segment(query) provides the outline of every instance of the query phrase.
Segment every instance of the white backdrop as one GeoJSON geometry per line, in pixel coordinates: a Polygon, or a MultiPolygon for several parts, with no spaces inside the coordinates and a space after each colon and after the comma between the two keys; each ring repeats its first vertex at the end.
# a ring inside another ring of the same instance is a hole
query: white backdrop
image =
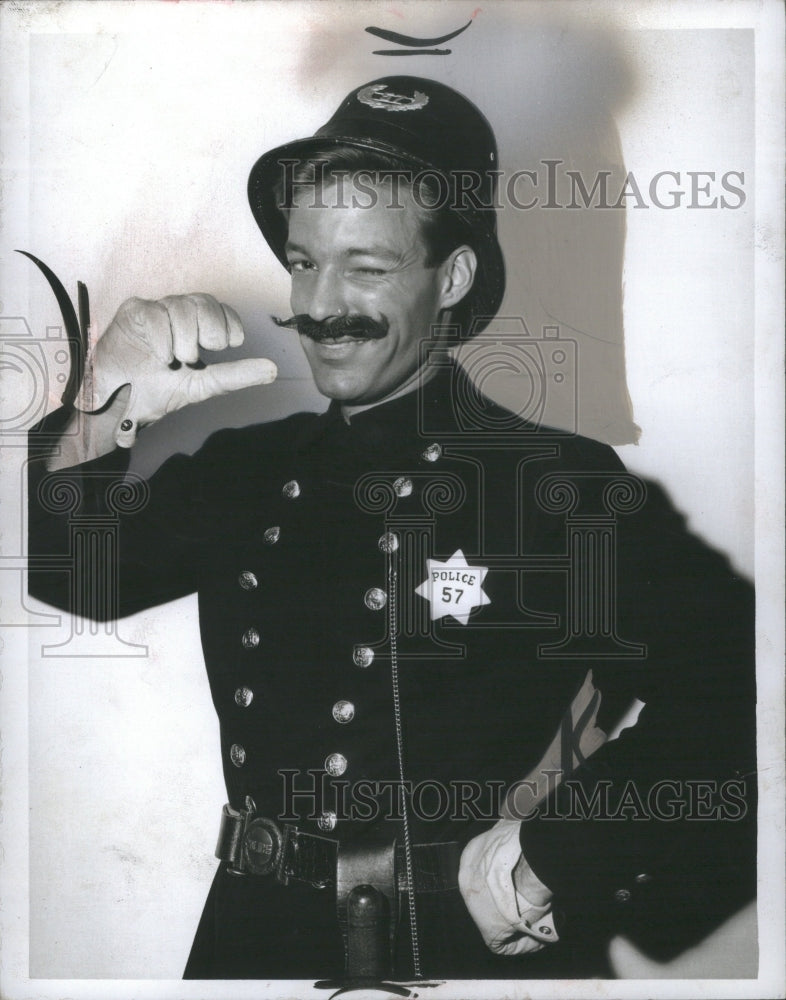
{"type": "MultiPolygon", "coordinates": [[[[517,106],[500,81],[512,72],[528,83],[521,102],[543,100],[529,88],[559,89],[569,67],[557,60],[526,73],[542,50],[543,4],[485,4],[449,59],[389,60],[370,54],[380,44],[361,31],[369,23],[427,36],[457,28],[477,9],[474,3],[412,5],[258,2],[243,4],[23,4],[2,10],[8,71],[4,70],[4,186],[1,317],[24,317],[36,339],[61,321],[46,284],[13,249],[27,249],[46,260],[73,293],[79,278],[89,286],[94,324],[103,329],[123,298],[205,290],[236,306],[247,327],[247,350],[274,358],[281,373],[275,385],[211,405],[209,422],[243,423],[325,403],[312,390],[298,345],[272,328],[267,315],[287,313],[287,278],[264,244],[244,201],[248,169],[262,151],[323,124],[347,90],[367,79],[402,72],[434,76],[473,96],[499,131],[502,156],[517,106]]],[[[754,574],[754,552],[768,577],[780,576],[773,522],[780,455],[772,438],[780,318],[769,284],[780,248],[771,184],[780,174],[778,140],[773,147],[773,76],[765,74],[779,17],[773,4],[707,4],[551,5],[570,18],[565,52],[574,52],[587,28],[613,31],[632,77],[616,110],[625,162],[643,190],[658,170],[677,170],[689,191],[688,171],[744,172],[745,202],[738,209],[635,208],[628,198],[624,315],[628,384],[641,442],[618,449],[631,470],[661,481],[695,532],[726,552],[741,573],[754,574]],[[772,520],[754,546],[755,455],[758,459],[760,513],[772,520]]],[[[189,598],[121,622],[118,634],[146,655],[66,658],[41,648],[68,640],[70,622],[30,618],[28,630],[11,629],[4,659],[6,729],[19,751],[5,758],[17,833],[29,808],[29,968],[32,979],[178,979],[214,868],[211,853],[223,796],[218,739],[198,638],[195,599],[189,598]]],[[[6,926],[26,940],[27,837],[3,840],[17,877],[4,899],[6,926]]],[[[173,429],[189,449],[205,434],[186,415],[150,438],[140,466],[158,461],[157,443],[173,429]]],[[[19,448],[3,450],[11,472],[11,536],[20,534],[19,448]]],[[[56,405],[59,343],[42,345],[50,374],[48,409],[56,405]]],[[[765,703],[781,705],[778,668],[759,682],[765,703]]],[[[5,953],[21,980],[27,975],[25,948],[5,953]]],[[[17,395],[31,390],[13,371],[6,382],[17,395]]],[[[4,582],[17,590],[21,579],[10,562],[4,582]]]]}

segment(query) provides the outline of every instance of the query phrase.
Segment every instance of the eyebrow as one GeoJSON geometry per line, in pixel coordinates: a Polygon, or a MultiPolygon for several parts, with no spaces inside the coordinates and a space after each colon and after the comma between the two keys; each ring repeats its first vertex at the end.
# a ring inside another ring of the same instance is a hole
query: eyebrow
{"type": "Polygon", "coordinates": [[[369,256],[395,260],[399,259],[400,254],[384,246],[372,246],[361,248],[351,247],[346,252],[347,256],[355,257],[358,256],[369,256]]]}

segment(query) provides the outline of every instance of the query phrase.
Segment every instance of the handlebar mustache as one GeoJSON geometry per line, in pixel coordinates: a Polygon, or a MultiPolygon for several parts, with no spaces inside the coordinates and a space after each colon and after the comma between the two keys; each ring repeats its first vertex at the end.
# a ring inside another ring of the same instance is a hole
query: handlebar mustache
{"type": "Polygon", "coordinates": [[[273,316],[271,318],[278,327],[296,329],[301,336],[305,336],[317,342],[349,336],[358,339],[381,339],[388,334],[389,321],[383,316],[379,321],[363,315],[350,315],[322,321],[313,320],[308,314],[297,314],[286,320],[273,316]]]}

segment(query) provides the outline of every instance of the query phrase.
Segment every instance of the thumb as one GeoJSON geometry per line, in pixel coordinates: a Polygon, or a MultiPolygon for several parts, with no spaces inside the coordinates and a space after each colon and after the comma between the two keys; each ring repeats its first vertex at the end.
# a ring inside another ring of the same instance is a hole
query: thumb
{"type": "Polygon", "coordinates": [[[192,371],[171,398],[166,408],[168,413],[189,404],[203,401],[214,396],[228,393],[252,386],[273,383],[277,374],[277,367],[271,360],[260,358],[251,358],[236,361],[217,363],[192,371]]]}
{"type": "Polygon", "coordinates": [[[156,421],[166,414],[213,397],[251,386],[271,383],[278,373],[275,364],[267,359],[252,358],[237,361],[212,364],[204,368],[189,370],[181,369],[176,372],[168,372],[169,384],[158,379],[143,379],[131,384],[130,396],[115,430],[115,441],[121,447],[130,448],[135,441],[138,429],[156,421]]]}

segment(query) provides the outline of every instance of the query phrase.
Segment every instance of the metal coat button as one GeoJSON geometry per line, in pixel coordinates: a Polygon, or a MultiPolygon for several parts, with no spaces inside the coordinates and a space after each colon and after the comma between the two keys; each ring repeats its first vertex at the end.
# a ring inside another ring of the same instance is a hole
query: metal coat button
{"type": "Polygon", "coordinates": [[[618,903],[622,904],[626,903],[630,900],[631,896],[630,890],[626,889],[619,889],[614,892],[614,900],[618,903]]]}
{"type": "Polygon", "coordinates": [[[324,832],[330,832],[335,829],[337,822],[337,816],[335,812],[328,810],[322,812],[317,821],[317,824],[320,830],[324,832]]]}
{"type": "Polygon", "coordinates": [[[370,666],[374,659],[374,652],[369,646],[356,646],[353,652],[353,661],[355,665],[361,668],[366,668],[370,666]]]}
{"type": "Polygon", "coordinates": [[[260,633],[254,628],[248,628],[243,634],[241,639],[243,647],[247,649],[252,649],[258,647],[260,640],[260,633]]]}
{"type": "Polygon", "coordinates": [[[347,768],[347,760],[341,753],[332,753],[325,759],[324,766],[328,774],[334,777],[344,774],[347,768]]]}
{"type": "Polygon", "coordinates": [[[233,744],[230,748],[229,754],[231,762],[234,766],[239,768],[243,766],[246,760],[246,751],[240,744],[233,744]]]}
{"type": "Polygon", "coordinates": [[[427,461],[432,463],[438,461],[442,454],[442,448],[440,444],[436,443],[432,443],[423,450],[422,454],[422,458],[427,461]]]}
{"type": "Polygon", "coordinates": [[[366,591],[364,598],[364,602],[367,607],[372,610],[380,610],[384,608],[387,602],[387,595],[385,591],[380,588],[374,587],[366,591]]]}
{"type": "Polygon", "coordinates": [[[241,686],[235,691],[234,698],[237,705],[244,708],[248,707],[252,701],[254,696],[252,690],[246,686],[241,686]]]}
{"type": "Polygon", "coordinates": [[[265,530],[263,537],[265,543],[269,545],[273,545],[279,540],[280,534],[280,526],[274,526],[265,530]]]}
{"type": "Polygon", "coordinates": [[[335,721],[340,724],[346,724],[352,721],[355,715],[355,708],[352,702],[345,700],[339,700],[334,705],[332,709],[332,714],[335,721]]]}
{"type": "Polygon", "coordinates": [[[256,576],[252,571],[245,570],[240,573],[238,580],[240,585],[244,590],[249,591],[256,589],[258,586],[258,580],[256,576]]]}
{"type": "Polygon", "coordinates": [[[393,484],[393,488],[396,495],[401,498],[410,496],[413,491],[413,483],[411,479],[407,477],[398,477],[393,484]]]}
{"type": "Polygon", "coordinates": [[[390,554],[396,551],[399,546],[399,541],[397,535],[392,532],[385,532],[378,540],[378,547],[383,553],[390,554]]]}
{"type": "Polygon", "coordinates": [[[637,884],[642,885],[646,884],[652,881],[652,876],[647,873],[640,873],[635,876],[634,880],[637,884]]]}
{"type": "Polygon", "coordinates": [[[282,492],[283,496],[288,499],[294,499],[300,496],[301,491],[299,483],[295,480],[288,481],[283,487],[282,492]]]}

